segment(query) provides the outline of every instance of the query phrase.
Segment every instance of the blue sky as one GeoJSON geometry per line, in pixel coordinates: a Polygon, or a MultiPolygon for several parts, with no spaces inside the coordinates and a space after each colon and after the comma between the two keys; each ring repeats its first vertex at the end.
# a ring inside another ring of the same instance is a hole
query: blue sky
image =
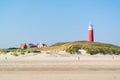
{"type": "Polygon", "coordinates": [[[0,0],[0,48],[17,47],[19,47],[20,42],[21,43],[37,43],[41,42],[42,43],[46,43],[49,45],[53,44],[57,42],[71,41],[86,40],[87,40],[87,32],[89,23],[92,23],[94,27],[95,39],[96,42],[102,42],[120,45],[120,37],[119,39],[120,31],[120,0],[0,0]]]}

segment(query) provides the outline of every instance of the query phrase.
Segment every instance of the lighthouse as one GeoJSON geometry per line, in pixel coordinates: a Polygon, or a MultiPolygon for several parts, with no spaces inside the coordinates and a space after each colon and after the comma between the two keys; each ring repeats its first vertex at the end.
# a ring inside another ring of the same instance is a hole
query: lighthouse
{"type": "Polygon", "coordinates": [[[94,36],[93,25],[91,24],[89,24],[88,33],[88,41],[90,42],[94,42],[94,36]]]}

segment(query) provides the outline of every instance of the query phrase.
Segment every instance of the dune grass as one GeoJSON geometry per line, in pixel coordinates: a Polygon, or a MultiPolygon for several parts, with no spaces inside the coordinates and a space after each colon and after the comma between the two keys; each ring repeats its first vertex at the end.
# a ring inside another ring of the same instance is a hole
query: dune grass
{"type": "Polygon", "coordinates": [[[117,45],[103,43],[97,42],[80,41],[77,41],[73,42],[61,42],[54,44],[51,46],[43,48],[36,48],[22,49],[2,49],[0,50],[0,54],[5,54],[10,52],[11,54],[16,56],[20,55],[24,55],[26,53],[40,53],[42,51],[46,51],[50,52],[48,51],[53,52],[66,51],[66,52],[71,54],[80,53],[80,51],[78,50],[82,49],[86,50],[87,53],[92,55],[100,53],[101,54],[109,54],[113,55],[111,54],[119,55],[120,53],[120,46],[115,46],[117,45]]]}
{"type": "Polygon", "coordinates": [[[116,55],[120,54],[120,46],[115,46],[117,45],[103,43],[97,42],[93,42],[93,43],[86,41],[76,41],[74,42],[65,42],[57,43],[49,47],[41,49],[47,51],[65,51],[71,54],[80,53],[79,50],[79,49],[83,49],[86,50],[87,53],[92,55],[95,54],[99,53],[102,54],[116,54],[116,55]]]}
{"type": "Polygon", "coordinates": [[[28,49],[2,49],[0,50],[0,54],[12,53],[10,54],[16,56],[22,55],[25,55],[27,53],[40,53],[41,52],[40,49],[36,48],[30,48],[28,49]]]}

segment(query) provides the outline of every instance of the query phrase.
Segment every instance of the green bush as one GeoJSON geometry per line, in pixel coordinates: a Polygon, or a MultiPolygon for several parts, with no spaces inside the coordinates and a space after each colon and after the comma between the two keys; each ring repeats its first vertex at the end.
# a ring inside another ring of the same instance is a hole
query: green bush
{"type": "Polygon", "coordinates": [[[27,53],[31,53],[31,51],[27,51],[27,53]]]}
{"type": "Polygon", "coordinates": [[[21,55],[25,55],[25,52],[21,52],[21,55]]]}
{"type": "Polygon", "coordinates": [[[11,55],[18,56],[19,56],[17,52],[13,52],[15,53],[11,53],[11,55]]]}
{"type": "Polygon", "coordinates": [[[82,48],[78,45],[74,45],[72,46],[67,49],[66,48],[66,52],[70,53],[71,54],[80,53],[79,50],[80,49],[82,48]]]}
{"type": "Polygon", "coordinates": [[[31,52],[36,53],[40,53],[41,51],[34,50],[31,52]]]}

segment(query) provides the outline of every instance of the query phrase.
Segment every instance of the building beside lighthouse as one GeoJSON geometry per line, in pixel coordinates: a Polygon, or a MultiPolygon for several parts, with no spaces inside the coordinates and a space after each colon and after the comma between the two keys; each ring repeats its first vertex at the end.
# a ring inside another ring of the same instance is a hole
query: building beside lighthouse
{"type": "Polygon", "coordinates": [[[40,43],[42,44],[37,43],[36,45],[32,43],[25,44],[24,43],[20,44],[20,47],[18,48],[22,49],[33,48],[40,48],[47,47],[47,44],[43,43],[44,44],[40,43]]]}
{"type": "Polygon", "coordinates": [[[89,24],[88,31],[88,42],[94,42],[94,34],[93,25],[91,24],[89,24]]]}

